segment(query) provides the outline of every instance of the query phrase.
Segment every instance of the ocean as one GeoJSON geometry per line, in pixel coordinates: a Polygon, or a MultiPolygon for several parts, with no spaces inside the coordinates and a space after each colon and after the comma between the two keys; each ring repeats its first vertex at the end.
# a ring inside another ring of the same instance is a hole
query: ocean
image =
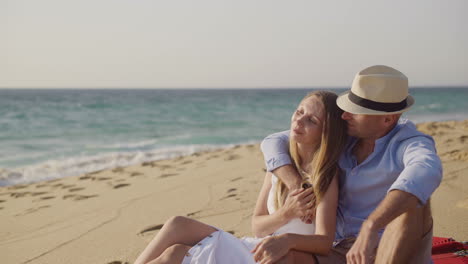
{"type": "MultiPolygon", "coordinates": [[[[0,143],[0,186],[34,182],[82,174],[95,171],[186,155],[199,151],[230,147],[238,144],[257,143],[269,134],[288,129],[291,115],[301,98],[314,89],[237,89],[167,90],[123,89],[115,90],[61,89],[26,90],[0,89],[0,143]]],[[[416,123],[420,122],[468,119],[468,88],[440,88],[414,88],[409,91],[416,99],[415,106],[404,116],[416,123]]],[[[328,89],[338,94],[346,89],[328,89]]]]}

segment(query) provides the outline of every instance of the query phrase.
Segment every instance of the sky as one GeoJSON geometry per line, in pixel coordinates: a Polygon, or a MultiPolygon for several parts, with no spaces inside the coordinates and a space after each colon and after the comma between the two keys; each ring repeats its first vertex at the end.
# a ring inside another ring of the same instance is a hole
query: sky
{"type": "Polygon", "coordinates": [[[407,75],[411,86],[468,86],[468,0],[395,0],[389,1],[371,0],[338,1],[216,0],[177,1],[139,0],[0,0],[0,88],[257,88],[348,87],[357,72],[371,65],[382,64],[394,67],[407,75]]]}

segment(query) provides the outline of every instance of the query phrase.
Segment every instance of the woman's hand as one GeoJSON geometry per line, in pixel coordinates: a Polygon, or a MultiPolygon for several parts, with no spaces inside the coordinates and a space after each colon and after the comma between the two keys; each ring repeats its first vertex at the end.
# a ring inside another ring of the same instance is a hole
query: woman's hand
{"type": "Polygon", "coordinates": [[[288,238],[287,234],[283,234],[278,236],[272,236],[268,237],[263,240],[258,244],[256,246],[252,251],[254,260],[258,263],[262,264],[273,263],[280,259],[288,253],[292,246],[288,238]]]}
{"type": "Polygon", "coordinates": [[[297,189],[288,194],[284,204],[280,209],[287,219],[300,218],[305,216],[309,216],[313,215],[312,209],[313,207],[313,203],[311,203],[313,192],[312,187],[307,189],[297,189]]]}

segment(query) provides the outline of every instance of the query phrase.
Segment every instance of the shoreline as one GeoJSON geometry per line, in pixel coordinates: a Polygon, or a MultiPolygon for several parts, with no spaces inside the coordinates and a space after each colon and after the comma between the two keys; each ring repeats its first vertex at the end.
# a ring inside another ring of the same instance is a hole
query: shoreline
{"type": "MultiPolygon", "coordinates": [[[[7,263],[118,263],[133,262],[138,255],[170,216],[184,215],[232,232],[237,236],[250,236],[250,219],[265,172],[263,158],[257,143],[209,151],[197,152],[188,156],[142,163],[135,165],[34,183],[0,187],[0,253],[7,263]]],[[[468,188],[464,182],[468,173],[468,120],[418,123],[418,129],[434,137],[444,170],[443,181],[431,198],[434,220],[434,236],[448,236],[461,241],[468,240],[468,231],[463,222],[468,218],[468,188]]]]}
{"type": "MultiPolygon", "coordinates": [[[[104,170],[109,170],[137,165],[143,163],[183,157],[207,151],[211,151],[245,145],[258,144],[262,141],[252,139],[237,143],[213,144],[191,144],[167,146],[160,148],[151,148],[146,150],[103,152],[81,156],[81,155],[66,157],[58,159],[50,159],[18,167],[8,168],[0,168],[0,188],[5,187],[37,183],[52,180],[70,177],[75,177],[89,173],[95,173],[104,170]],[[65,175],[58,178],[57,175],[65,175]]],[[[437,122],[460,122],[464,120],[468,120],[468,117],[461,116],[458,118],[443,121],[433,120],[415,123],[417,126],[428,123],[437,122]]],[[[133,142],[128,145],[142,144],[133,142]]],[[[148,142],[148,140],[144,140],[141,142],[148,142]]]]}

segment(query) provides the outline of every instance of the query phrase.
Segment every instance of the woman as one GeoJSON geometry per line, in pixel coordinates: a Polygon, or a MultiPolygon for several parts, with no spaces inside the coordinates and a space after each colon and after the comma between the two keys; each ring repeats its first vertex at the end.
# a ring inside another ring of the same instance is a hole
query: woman
{"type": "Polygon", "coordinates": [[[335,234],[336,211],[338,196],[338,160],[346,140],[345,122],[340,118],[342,112],[336,105],[336,94],[319,90],[305,96],[291,118],[290,150],[295,166],[306,184],[311,184],[312,188],[306,188],[289,192],[283,183],[272,174],[267,173],[256,204],[252,220],[252,229],[257,238],[237,238],[228,233],[192,219],[181,217],[174,217],[167,221],[160,231],[134,263],[256,263],[270,263],[278,261],[315,263],[314,255],[304,253],[327,254],[331,247],[335,234]],[[299,219],[309,215],[316,215],[310,223],[305,223],[299,219]]]}

